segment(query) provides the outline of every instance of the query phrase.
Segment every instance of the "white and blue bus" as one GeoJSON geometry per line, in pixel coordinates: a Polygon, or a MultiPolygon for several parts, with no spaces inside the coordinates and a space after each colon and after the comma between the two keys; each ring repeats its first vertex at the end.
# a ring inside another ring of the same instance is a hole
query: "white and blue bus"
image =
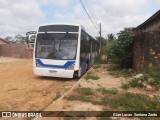
{"type": "Polygon", "coordinates": [[[35,43],[33,58],[33,62],[34,72],[35,75],[44,76],[56,77],[67,78],[79,77],[83,75],[93,64],[95,58],[99,51],[99,42],[97,41],[92,37],[88,34],[86,32],[83,26],[82,26],[78,24],[46,24],[39,26],[37,33],[35,43]]]}

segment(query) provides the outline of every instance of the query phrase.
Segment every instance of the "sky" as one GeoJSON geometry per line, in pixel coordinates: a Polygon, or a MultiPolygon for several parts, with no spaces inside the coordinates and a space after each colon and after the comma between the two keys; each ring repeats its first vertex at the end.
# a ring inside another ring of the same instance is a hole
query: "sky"
{"type": "Polygon", "coordinates": [[[71,23],[75,23],[82,24],[86,30],[91,36],[95,37],[99,35],[99,24],[101,21],[102,27],[102,36],[107,38],[107,34],[112,33],[116,34],[117,33],[124,28],[129,27],[135,27],[142,23],[160,9],[160,0],[81,0],[86,8],[92,19],[97,26],[96,28],[89,19],[80,2],[80,0],[0,0],[0,38],[4,38],[8,36],[14,36],[18,34],[23,35],[27,32],[33,30],[37,30],[39,25],[41,24],[59,22],[71,23]]]}

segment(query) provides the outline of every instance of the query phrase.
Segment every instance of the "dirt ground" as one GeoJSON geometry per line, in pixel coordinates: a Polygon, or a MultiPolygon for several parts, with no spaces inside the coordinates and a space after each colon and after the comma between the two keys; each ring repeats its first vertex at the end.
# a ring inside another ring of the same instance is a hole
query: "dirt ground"
{"type": "Polygon", "coordinates": [[[63,79],[55,78],[43,77],[35,76],[33,73],[32,60],[30,59],[24,59],[6,58],[0,57],[0,107],[0,111],[28,111],[33,111],[42,110],[50,104],[52,103],[57,91],[59,91],[61,95],[62,94],[64,93],[72,87],[78,80],[72,79],[63,79]]]}
{"type": "MultiPolygon", "coordinates": [[[[62,79],[43,77],[34,76],[32,66],[32,60],[20,59],[14,59],[0,58],[0,86],[1,84],[0,93],[1,91],[0,98],[0,110],[31,110],[35,111],[39,110],[50,111],[102,111],[104,110],[104,106],[98,105],[93,105],[92,103],[79,101],[71,101],[63,100],[64,96],[71,95],[74,90],[74,89],[80,85],[84,87],[89,87],[93,89],[100,88],[98,87],[111,88],[116,88],[120,91],[122,92],[125,90],[121,89],[121,84],[127,82],[126,78],[120,77],[121,78],[116,78],[110,75],[108,70],[106,69],[110,66],[108,65],[102,65],[100,68],[96,69],[91,68],[89,71],[95,71],[93,72],[101,78],[98,80],[89,80],[85,81],[83,77],[79,80],[72,79],[62,79]],[[60,98],[55,101],[53,101],[54,96],[55,98],[56,91],[60,91],[62,95],[60,98]]],[[[140,93],[151,96],[155,95],[159,95],[160,93],[159,91],[155,92],[144,91],[143,89],[131,88],[127,91],[135,93],[140,93]]],[[[62,120],[65,118],[56,118],[48,117],[46,118],[36,118],[32,120],[62,120]]],[[[90,117],[91,118],[87,118],[87,120],[97,120],[96,118],[90,117]]],[[[121,118],[118,120],[129,120],[129,118],[121,118]]],[[[137,118],[132,118],[132,120],[140,120],[137,118]]],[[[113,117],[113,120],[117,120],[118,119],[113,117]]],[[[23,118],[18,118],[18,120],[20,120],[23,118]]]]}
{"type": "MultiPolygon", "coordinates": [[[[74,89],[78,87],[79,85],[82,87],[87,87],[91,88],[95,90],[95,89],[100,87],[109,88],[117,88],[120,92],[124,92],[124,91],[121,87],[122,83],[128,82],[126,81],[128,80],[122,77],[116,78],[110,75],[109,72],[108,70],[107,72],[107,68],[109,68],[109,66],[107,63],[106,65],[102,65],[102,67],[95,69],[92,68],[88,71],[95,71],[93,72],[101,78],[98,80],[88,80],[86,81],[83,77],[66,93],[56,101],[54,102],[45,109],[44,111],[104,111],[104,106],[100,105],[95,105],[91,103],[87,102],[77,101],[68,101],[64,99],[65,96],[70,95],[73,93],[74,93],[74,89]]],[[[130,92],[135,93],[139,93],[151,96],[151,97],[154,95],[159,95],[160,92],[159,91],[155,92],[145,91],[142,89],[135,88],[131,88],[127,91],[130,92]]],[[[119,117],[112,117],[112,120],[140,120],[139,118],[133,117],[135,118],[119,117]]],[[[35,120],[64,120],[64,118],[35,118],[37,119],[32,119],[35,120]]],[[[85,119],[88,120],[97,120],[97,118],[93,117],[89,117],[85,119]]]]}

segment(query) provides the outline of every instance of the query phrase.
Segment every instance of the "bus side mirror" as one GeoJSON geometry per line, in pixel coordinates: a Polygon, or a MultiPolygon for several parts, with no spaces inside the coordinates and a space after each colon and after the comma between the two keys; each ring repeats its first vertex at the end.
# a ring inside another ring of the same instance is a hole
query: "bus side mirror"
{"type": "Polygon", "coordinates": [[[34,47],[35,38],[37,33],[36,31],[30,31],[26,33],[26,42],[29,48],[29,44],[30,42],[33,47],[34,47]]]}

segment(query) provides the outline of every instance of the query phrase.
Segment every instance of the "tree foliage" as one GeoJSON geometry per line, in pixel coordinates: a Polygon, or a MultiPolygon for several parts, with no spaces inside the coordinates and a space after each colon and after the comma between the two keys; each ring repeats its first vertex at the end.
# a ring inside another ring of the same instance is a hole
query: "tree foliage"
{"type": "Polygon", "coordinates": [[[11,42],[13,38],[10,36],[8,36],[4,39],[6,40],[10,42],[11,42]]]}
{"type": "Polygon", "coordinates": [[[96,41],[97,40],[102,42],[102,46],[106,43],[106,39],[103,37],[98,37],[100,36],[96,37],[96,41]]]}
{"type": "Polygon", "coordinates": [[[18,43],[25,43],[26,42],[26,38],[24,36],[20,35],[16,35],[13,40],[13,42],[18,43]]]}
{"type": "Polygon", "coordinates": [[[111,41],[115,39],[115,37],[113,33],[111,33],[107,35],[108,40],[111,41]]]}
{"type": "Polygon", "coordinates": [[[4,39],[8,41],[11,43],[25,43],[29,44],[30,43],[34,43],[35,42],[35,38],[36,36],[37,35],[33,34],[29,36],[24,37],[24,36],[18,34],[18,35],[13,36],[15,37],[8,36],[4,39]]]}
{"type": "Polygon", "coordinates": [[[121,31],[117,34],[118,38],[117,40],[113,41],[112,45],[108,48],[107,53],[108,60],[112,62],[120,65],[121,67],[128,68],[132,66],[132,47],[133,35],[130,31],[126,30],[122,30],[124,31],[121,31]]]}

